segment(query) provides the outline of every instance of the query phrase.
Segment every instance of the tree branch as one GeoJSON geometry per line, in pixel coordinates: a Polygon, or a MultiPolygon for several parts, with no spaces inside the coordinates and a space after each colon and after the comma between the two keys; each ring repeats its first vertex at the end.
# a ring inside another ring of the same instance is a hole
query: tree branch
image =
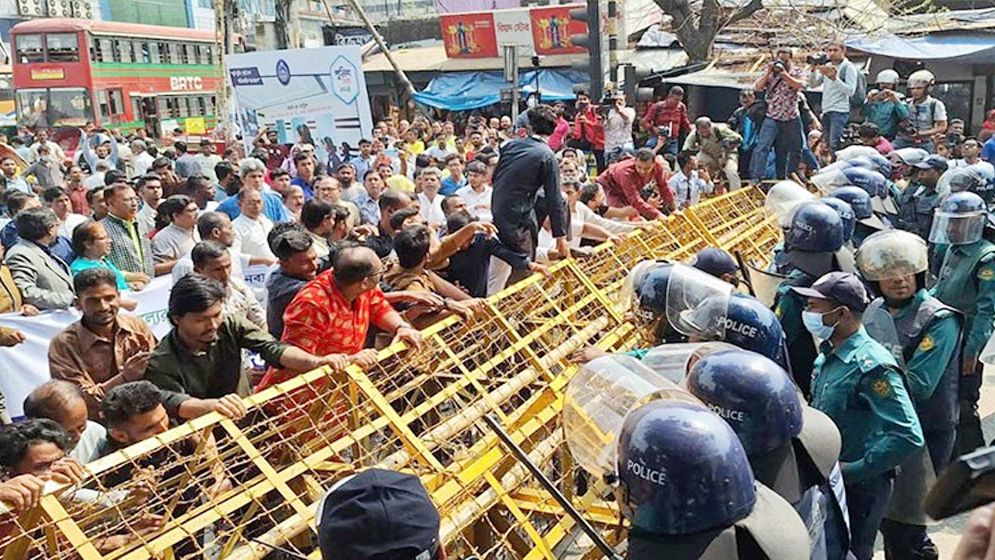
{"type": "Polygon", "coordinates": [[[739,9],[731,15],[727,21],[727,25],[734,23],[743,19],[747,18],[758,11],[763,8],[763,0],[750,0],[750,2],[745,6],[739,9]]]}

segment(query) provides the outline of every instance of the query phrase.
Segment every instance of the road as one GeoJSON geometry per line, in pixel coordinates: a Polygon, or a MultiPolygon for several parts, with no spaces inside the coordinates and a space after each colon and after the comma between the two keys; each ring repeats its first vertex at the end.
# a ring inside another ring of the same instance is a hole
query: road
{"type": "MultiPolygon", "coordinates": [[[[952,558],[963,527],[967,519],[967,513],[956,517],[948,519],[934,527],[930,527],[930,535],[939,548],[940,552],[940,558],[945,560],[952,558]]],[[[983,420],[983,427],[985,434],[985,442],[991,442],[995,437],[995,369],[990,366],[985,368],[985,382],[981,392],[980,410],[983,420]]],[[[884,559],[884,553],[880,551],[881,541],[879,534],[878,543],[879,550],[875,556],[875,560],[884,559]]]]}

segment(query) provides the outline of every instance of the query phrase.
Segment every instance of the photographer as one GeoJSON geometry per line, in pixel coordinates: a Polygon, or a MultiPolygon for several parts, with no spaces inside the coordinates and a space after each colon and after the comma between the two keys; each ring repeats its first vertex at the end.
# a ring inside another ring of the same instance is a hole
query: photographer
{"type": "Polygon", "coordinates": [[[802,142],[802,128],[799,121],[798,92],[805,86],[800,79],[800,72],[792,66],[791,51],[785,48],[777,49],[775,60],[766,69],[764,73],[754,84],[754,91],[765,91],[766,111],[753,152],[750,165],[750,179],[755,182],[763,180],[768,155],[772,146],[775,151],[775,166],[777,179],[784,179],[788,173],[792,173],[800,157],[802,142]]]}
{"type": "Polygon", "coordinates": [[[850,100],[856,90],[858,82],[857,70],[845,56],[845,46],[838,42],[828,46],[825,55],[821,54],[808,57],[808,62],[812,65],[808,83],[813,88],[822,85],[822,106],[821,119],[824,137],[834,152],[840,148],[840,139],[849,119],[850,109],[850,100]]]}
{"type": "Polygon", "coordinates": [[[605,131],[597,110],[597,106],[592,105],[589,93],[582,91],[577,94],[576,106],[577,112],[575,117],[574,126],[570,136],[569,146],[586,152],[593,152],[597,162],[597,168],[599,173],[605,169],[605,131]]]}
{"type": "Polygon", "coordinates": [[[900,78],[898,72],[892,69],[886,69],[879,72],[876,78],[878,89],[869,91],[864,109],[864,113],[867,121],[878,126],[882,135],[889,140],[894,140],[898,131],[899,123],[909,118],[909,107],[905,104],[902,94],[895,90],[900,78]]]}
{"type": "Polygon", "coordinates": [[[670,88],[666,98],[653,104],[640,122],[641,126],[646,130],[650,137],[646,143],[646,147],[654,148],[655,153],[667,153],[676,155],[680,149],[679,140],[681,135],[691,132],[691,125],[688,115],[687,106],[683,103],[684,89],[676,85],[670,88]]]}
{"type": "Polygon", "coordinates": [[[625,150],[634,150],[634,145],[632,133],[632,124],[635,118],[635,109],[627,107],[624,93],[619,91],[614,93],[611,99],[611,104],[601,109],[606,115],[604,121],[606,161],[613,163],[621,154],[625,150]]]}
{"type": "Polygon", "coordinates": [[[907,102],[909,109],[909,116],[907,124],[899,129],[898,138],[893,144],[896,149],[911,147],[921,148],[931,153],[935,152],[935,145],[932,139],[933,135],[946,133],[947,129],[947,112],[943,102],[929,95],[934,79],[933,74],[927,70],[923,69],[912,73],[907,80],[907,84],[911,97],[907,102]]]}

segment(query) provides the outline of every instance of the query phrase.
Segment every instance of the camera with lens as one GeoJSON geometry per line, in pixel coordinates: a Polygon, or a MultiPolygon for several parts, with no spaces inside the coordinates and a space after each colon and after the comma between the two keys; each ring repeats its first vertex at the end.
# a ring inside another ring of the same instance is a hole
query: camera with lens
{"type": "Polygon", "coordinates": [[[814,55],[810,55],[806,57],[806,63],[816,66],[820,66],[825,65],[830,62],[828,55],[824,53],[819,53],[814,55]]]}
{"type": "Polygon", "coordinates": [[[778,60],[773,63],[772,66],[773,71],[775,74],[779,74],[785,71],[786,67],[782,61],[778,60]]]}

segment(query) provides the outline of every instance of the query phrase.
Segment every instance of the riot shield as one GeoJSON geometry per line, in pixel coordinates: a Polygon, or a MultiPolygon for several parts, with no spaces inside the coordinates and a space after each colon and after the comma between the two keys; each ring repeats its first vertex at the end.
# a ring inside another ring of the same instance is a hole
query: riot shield
{"type": "Polygon", "coordinates": [[[562,417],[564,433],[571,454],[581,467],[595,476],[603,477],[616,471],[616,443],[627,413],[639,406],[654,399],[671,399],[699,403],[692,395],[640,363],[634,358],[624,355],[612,355],[595,359],[583,365],[566,387],[562,417]]]}
{"type": "Polygon", "coordinates": [[[682,384],[687,374],[697,361],[709,353],[720,350],[732,350],[739,349],[734,345],[719,341],[667,344],[660,345],[650,350],[643,356],[641,363],[659,375],[677,384],[682,384]]]}
{"type": "Polygon", "coordinates": [[[729,300],[734,290],[732,285],[695,268],[678,263],[671,271],[666,298],[666,315],[669,322],[676,330],[687,336],[695,335],[703,340],[718,340],[723,339],[729,300]]]}
{"type": "Polygon", "coordinates": [[[898,332],[891,314],[882,307],[872,306],[865,310],[863,317],[863,325],[869,336],[887,348],[896,360],[901,368],[905,369],[905,363],[898,332]]]}
{"type": "Polygon", "coordinates": [[[773,307],[776,298],[778,286],[786,279],[786,276],[758,269],[753,265],[747,262],[746,269],[746,273],[750,284],[756,297],[768,307],[773,307]]]}

